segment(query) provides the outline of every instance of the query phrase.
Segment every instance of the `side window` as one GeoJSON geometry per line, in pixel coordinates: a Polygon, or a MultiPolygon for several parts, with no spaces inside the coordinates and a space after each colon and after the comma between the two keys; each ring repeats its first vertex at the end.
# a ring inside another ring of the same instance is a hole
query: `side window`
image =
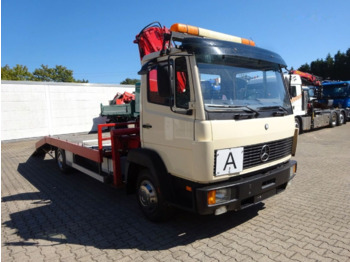
{"type": "Polygon", "coordinates": [[[147,93],[148,101],[152,103],[163,105],[169,105],[169,98],[160,96],[158,85],[157,77],[158,75],[158,67],[156,66],[148,72],[148,82],[147,93]]]}
{"type": "Polygon", "coordinates": [[[175,72],[176,76],[175,87],[175,95],[176,107],[181,108],[188,109],[188,105],[190,100],[190,93],[188,81],[188,77],[186,61],[185,57],[180,57],[175,60],[175,72]]]}
{"type": "MultiPolygon", "coordinates": [[[[147,92],[148,102],[168,106],[170,105],[170,86],[167,86],[168,72],[167,68],[167,64],[162,63],[153,67],[148,73],[148,83],[147,92]],[[162,79],[165,79],[162,84],[157,82],[162,79]],[[164,74],[165,76],[160,78],[160,74],[164,74]]],[[[175,85],[174,96],[172,100],[175,100],[175,104],[177,108],[188,109],[188,105],[190,100],[190,93],[188,81],[188,77],[186,61],[185,57],[180,57],[175,59],[175,85]]]]}

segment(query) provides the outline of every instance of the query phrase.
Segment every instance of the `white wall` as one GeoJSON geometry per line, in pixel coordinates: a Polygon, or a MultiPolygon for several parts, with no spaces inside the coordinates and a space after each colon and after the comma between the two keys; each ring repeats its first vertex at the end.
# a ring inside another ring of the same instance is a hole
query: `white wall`
{"type": "Polygon", "coordinates": [[[92,131],[96,131],[96,124],[104,121],[99,117],[100,111],[100,103],[107,105],[109,100],[112,100],[117,92],[123,93],[124,91],[133,92],[135,87],[130,85],[94,84],[62,83],[40,82],[16,81],[1,81],[1,140],[7,140],[38,137],[47,135],[51,135],[92,131]]]}

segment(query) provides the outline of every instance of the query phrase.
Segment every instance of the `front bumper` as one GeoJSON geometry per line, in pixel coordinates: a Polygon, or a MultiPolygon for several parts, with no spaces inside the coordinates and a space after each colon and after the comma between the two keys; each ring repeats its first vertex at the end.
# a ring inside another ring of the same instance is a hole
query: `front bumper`
{"type": "Polygon", "coordinates": [[[209,214],[218,214],[217,210],[224,210],[226,211],[242,209],[254,204],[261,202],[261,201],[281,192],[286,189],[288,183],[295,175],[292,167],[298,163],[295,161],[291,160],[283,165],[264,173],[260,173],[250,177],[247,177],[237,181],[219,183],[214,185],[207,186],[196,189],[196,200],[197,212],[202,215],[209,214]],[[208,204],[208,194],[210,191],[224,189],[229,187],[230,193],[229,199],[223,202],[212,204],[208,204]]]}

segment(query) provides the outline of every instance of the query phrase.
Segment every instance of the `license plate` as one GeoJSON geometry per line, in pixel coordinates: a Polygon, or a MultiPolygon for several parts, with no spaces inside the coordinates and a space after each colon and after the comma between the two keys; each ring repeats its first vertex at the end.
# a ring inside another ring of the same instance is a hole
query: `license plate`
{"type": "Polygon", "coordinates": [[[237,173],[241,172],[243,169],[243,154],[244,150],[243,146],[238,148],[233,148],[217,150],[216,151],[215,175],[218,176],[237,173]]]}

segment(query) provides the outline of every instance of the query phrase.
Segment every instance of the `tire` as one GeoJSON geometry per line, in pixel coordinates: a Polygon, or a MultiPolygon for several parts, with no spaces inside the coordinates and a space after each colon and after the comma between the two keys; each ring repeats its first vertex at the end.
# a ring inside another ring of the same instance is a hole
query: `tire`
{"type": "Polygon", "coordinates": [[[340,126],[344,124],[345,122],[345,116],[343,112],[340,112],[339,115],[337,125],[340,126]]]}
{"type": "Polygon", "coordinates": [[[299,118],[295,118],[295,127],[299,129],[299,134],[300,134],[304,133],[302,132],[302,128],[299,118]]]}
{"type": "Polygon", "coordinates": [[[66,161],[65,150],[58,148],[55,152],[56,162],[58,167],[61,172],[65,174],[69,174],[69,173],[71,169],[66,163],[66,161]]]}
{"type": "Polygon", "coordinates": [[[330,127],[332,128],[336,126],[338,121],[338,117],[336,113],[337,112],[331,112],[329,127],[330,127]]]}
{"type": "Polygon", "coordinates": [[[137,200],[140,207],[144,215],[151,221],[156,222],[160,222],[169,219],[170,215],[170,209],[167,204],[164,200],[160,192],[158,183],[150,173],[148,169],[142,169],[139,173],[137,180],[137,200]]]}

